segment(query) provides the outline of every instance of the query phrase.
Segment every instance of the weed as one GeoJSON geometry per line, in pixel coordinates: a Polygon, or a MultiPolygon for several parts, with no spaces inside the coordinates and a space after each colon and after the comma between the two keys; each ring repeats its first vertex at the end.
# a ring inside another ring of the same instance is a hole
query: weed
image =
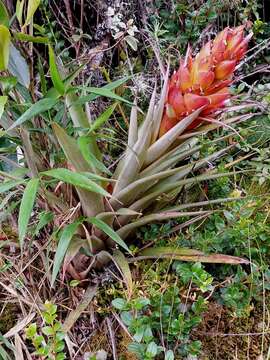
{"type": "Polygon", "coordinates": [[[45,310],[42,313],[42,317],[44,324],[39,331],[36,323],[31,323],[25,331],[26,337],[31,341],[35,349],[35,355],[41,356],[48,360],[63,360],[67,358],[64,352],[65,345],[64,340],[64,334],[62,331],[62,327],[61,323],[57,319],[57,306],[48,301],[46,301],[44,305],[45,310]]]}

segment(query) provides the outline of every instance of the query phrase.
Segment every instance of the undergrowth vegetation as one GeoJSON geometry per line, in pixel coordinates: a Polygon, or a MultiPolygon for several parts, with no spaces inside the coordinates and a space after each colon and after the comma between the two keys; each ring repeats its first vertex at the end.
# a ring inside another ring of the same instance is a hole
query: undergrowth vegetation
{"type": "Polygon", "coordinates": [[[269,51],[270,22],[266,1],[220,1],[216,0],[184,1],[79,1],[0,1],[0,345],[0,360],[21,359],[76,360],[173,359],[270,359],[269,311],[270,269],[269,182],[270,102],[269,51]]]}

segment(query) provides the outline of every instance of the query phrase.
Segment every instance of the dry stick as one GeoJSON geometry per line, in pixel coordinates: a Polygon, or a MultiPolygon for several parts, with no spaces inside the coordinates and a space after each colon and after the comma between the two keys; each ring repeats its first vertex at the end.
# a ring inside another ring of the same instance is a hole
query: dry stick
{"type": "Polygon", "coordinates": [[[70,4],[69,0],[64,0],[65,5],[68,19],[69,24],[70,28],[73,32],[74,29],[74,26],[72,16],[71,7],[70,9],[70,4]]]}
{"type": "Polygon", "coordinates": [[[106,323],[108,328],[111,342],[112,348],[113,359],[116,360],[118,360],[117,352],[116,347],[116,343],[114,333],[112,328],[112,324],[110,319],[107,316],[106,321],[106,323]]]}

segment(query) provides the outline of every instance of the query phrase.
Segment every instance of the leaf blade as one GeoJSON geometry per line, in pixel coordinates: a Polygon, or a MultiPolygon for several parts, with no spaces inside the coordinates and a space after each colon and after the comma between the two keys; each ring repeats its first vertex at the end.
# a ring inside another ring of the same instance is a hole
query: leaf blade
{"type": "Polygon", "coordinates": [[[91,218],[87,218],[87,220],[106,234],[116,243],[123,248],[128,252],[131,254],[132,254],[128,247],[119,235],[107,224],[101,220],[97,218],[93,217],[89,217],[91,218]]]}
{"type": "Polygon", "coordinates": [[[10,33],[7,27],[3,25],[0,25],[0,71],[3,71],[7,69],[9,60],[9,56],[10,38],[10,33]]]}
{"type": "Polygon", "coordinates": [[[54,259],[54,260],[51,283],[51,287],[53,287],[55,281],[58,274],[65,255],[67,251],[69,245],[77,229],[81,222],[82,221],[77,221],[75,222],[70,224],[65,227],[60,237],[54,259]]]}
{"type": "Polygon", "coordinates": [[[46,171],[41,174],[45,175],[50,176],[61,181],[65,182],[80,188],[106,196],[111,197],[111,194],[110,194],[99,185],[95,183],[91,180],[85,176],[79,173],[76,173],[67,169],[63,168],[56,168],[58,169],[53,169],[46,171]]]}
{"type": "Polygon", "coordinates": [[[62,80],[58,70],[55,58],[55,55],[52,47],[49,44],[49,67],[52,80],[54,86],[58,92],[62,95],[65,93],[65,86],[62,80]]]}
{"type": "Polygon", "coordinates": [[[10,127],[6,130],[7,132],[13,129],[36,116],[44,112],[49,110],[53,107],[55,106],[58,101],[58,99],[46,98],[44,98],[35,103],[18,118],[10,127]]]}
{"type": "Polygon", "coordinates": [[[39,179],[35,178],[32,178],[27,184],[25,188],[22,200],[20,205],[18,221],[19,240],[21,249],[23,248],[23,244],[25,236],[27,231],[27,227],[31,216],[31,214],[34,204],[37,192],[39,183],[39,179]]]}

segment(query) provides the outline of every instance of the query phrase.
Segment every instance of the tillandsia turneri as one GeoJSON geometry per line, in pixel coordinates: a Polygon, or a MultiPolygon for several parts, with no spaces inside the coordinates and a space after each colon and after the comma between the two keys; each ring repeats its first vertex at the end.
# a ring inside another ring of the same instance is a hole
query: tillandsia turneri
{"type": "Polygon", "coordinates": [[[232,78],[236,65],[245,55],[252,33],[244,38],[244,26],[240,26],[236,28],[226,28],[216,36],[214,40],[208,42],[194,58],[192,58],[190,47],[187,51],[185,58],[180,60],[180,67],[173,75],[170,81],[164,114],[160,129],[160,136],[161,136],[189,114],[200,107],[205,106],[204,110],[200,114],[196,120],[189,126],[189,130],[194,128],[204,121],[211,121],[215,116],[216,111],[223,107],[226,101],[230,96],[230,92],[228,87],[232,82],[232,78]]]}
{"type": "MultiPolygon", "coordinates": [[[[26,232],[36,194],[55,214],[55,227],[60,226],[61,231],[54,232],[58,241],[53,268],[52,283],[54,282],[62,264],[65,272],[68,268],[73,277],[82,278],[86,276],[88,267],[82,267],[81,257],[91,254],[96,264],[102,264],[112,258],[121,270],[130,291],[132,283],[128,262],[138,259],[167,257],[181,260],[236,264],[247,263],[247,260],[228,255],[214,254],[207,255],[197,250],[173,248],[149,248],[131,253],[128,243],[137,228],[150,223],[185,217],[205,216],[213,210],[202,210],[206,205],[232,201],[230,198],[194,203],[181,203],[179,193],[187,187],[224,176],[235,175],[236,172],[218,173],[215,168],[215,160],[226,154],[236,143],[229,143],[223,148],[206,156],[200,156],[201,147],[198,134],[205,134],[223,125],[250,118],[253,114],[244,114],[202,125],[203,120],[213,118],[229,96],[228,88],[237,62],[243,58],[251,35],[244,37],[243,26],[233,29],[227,28],[217,35],[216,40],[208,42],[193,60],[190,49],[169,81],[169,66],[164,76],[162,89],[159,97],[155,85],[144,120],[139,125],[138,116],[139,109],[136,103],[132,104],[114,93],[114,89],[128,80],[120,79],[101,88],[72,86],[73,81],[81,69],[63,77],[51,46],[49,44],[49,65],[53,88],[43,93],[42,97],[19,115],[15,114],[5,96],[5,110],[0,124],[16,143],[21,139],[28,179],[20,206],[18,226],[20,243],[23,250],[26,232]],[[121,100],[132,106],[131,110],[126,149],[119,161],[113,174],[104,165],[97,139],[100,128],[110,117],[121,100]],[[93,122],[89,118],[84,108],[85,103],[93,100],[99,96],[112,97],[116,102],[93,122]],[[53,117],[39,115],[53,109],[56,105],[66,109],[73,124],[72,137],[65,129],[65,122],[59,116],[52,122],[53,117]],[[45,132],[36,131],[34,138],[27,125],[35,128],[37,115],[45,132]],[[40,135],[40,143],[50,144],[49,151],[45,146],[40,152],[32,143],[40,135]],[[120,249],[124,249],[133,256],[127,261],[120,249]],[[54,152],[54,159],[63,159],[63,154],[66,161],[50,161],[52,148],[54,152]],[[82,88],[86,96],[77,96],[82,88]],[[83,256],[80,252],[81,248],[85,249],[83,256]],[[196,127],[196,132],[190,131],[196,127]],[[55,142],[54,135],[60,147],[55,142]]],[[[24,176],[10,179],[7,175],[9,180],[5,187],[24,186],[27,181],[24,176]]],[[[212,144],[231,138],[232,133],[214,139],[212,144]]]]}

